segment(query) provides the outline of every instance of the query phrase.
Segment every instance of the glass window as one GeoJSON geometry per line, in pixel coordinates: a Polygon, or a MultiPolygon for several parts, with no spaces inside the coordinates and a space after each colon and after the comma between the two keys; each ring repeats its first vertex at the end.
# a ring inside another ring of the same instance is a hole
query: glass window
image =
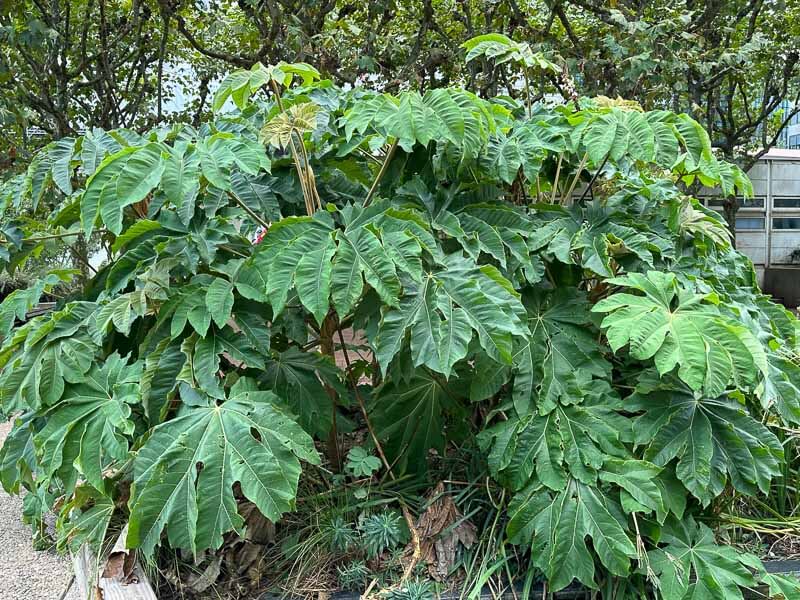
{"type": "Polygon", "coordinates": [[[773,218],[773,229],[780,230],[791,230],[800,229],[800,217],[782,217],[780,218],[773,218]]]}
{"type": "Polygon", "coordinates": [[[736,230],[764,230],[765,226],[765,218],[757,217],[738,217],[736,220],[736,230]]]}
{"type": "Polygon", "coordinates": [[[765,204],[765,198],[754,197],[746,199],[740,198],[739,203],[741,208],[764,208],[765,204]]]}
{"type": "Polygon", "coordinates": [[[773,206],[776,208],[800,208],[800,197],[788,198],[779,198],[777,197],[773,199],[773,206]]]}
{"type": "MultiPolygon", "coordinates": [[[[738,199],[740,208],[764,208],[765,204],[765,199],[762,197],[745,198],[739,197],[738,199]]],[[[708,200],[708,206],[712,208],[720,207],[724,206],[724,199],[717,197],[713,197],[708,200]]]]}

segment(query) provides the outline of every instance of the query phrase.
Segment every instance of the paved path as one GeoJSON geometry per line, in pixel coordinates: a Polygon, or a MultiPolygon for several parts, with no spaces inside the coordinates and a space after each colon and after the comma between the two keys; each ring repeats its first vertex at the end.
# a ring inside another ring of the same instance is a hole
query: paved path
{"type": "MultiPolygon", "coordinates": [[[[22,498],[7,495],[0,486],[0,600],[60,600],[61,595],[66,588],[72,576],[69,560],[52,552],[36,551],[33,548],[31,529],[21,521],[22,509],[22,498]]],[[[0,446],[11,428],[9,423],[0,423],[0,446]]],[[[77,588],[74,584],[64,600],[79,600],[77,588]]]]}

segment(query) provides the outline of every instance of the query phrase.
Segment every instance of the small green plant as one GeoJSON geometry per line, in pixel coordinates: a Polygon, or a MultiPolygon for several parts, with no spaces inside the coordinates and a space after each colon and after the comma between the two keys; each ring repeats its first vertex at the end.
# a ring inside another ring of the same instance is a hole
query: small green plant
{"type": "Polygon", "coordinates": [[[380,469],[381,464],[378,458],[370,454],[363,447],[357,446],[351,449],[348,453],[346,462],[344,467],[347,472],[356,478],[361,477],[370,477],[380,469]]]}
{"type": "Polygon", "coordinates": [[[398,589],[391,589],[385,596],[386,600],[431,600],[435,597],[433,585],[430,581],[418,579],[406,582],[398,589]]]}
{"type": "Polygon", "coordinates": [[[370,571],[363,560],[355,560],[351,562],[337,567],[338,580],[339,584],[343,590],[354,591],[358,591],[363,590],[369,580],[370,575],[370,571]]]}
{"type": "Polygon", "coordinates": [[[386,600],[432,600],[435,596],[432,582],[422,579],[415,580],[406,582],[398,589],[392,589],[386,596],[386,600]]]}
{"type": "Polygon", "coordinates": [[[408,541],[408,530],[402,516],[395,511],[391,510],[363,517],[360,523],[360,528],[362,536],[362,545],[368,557],[373,558],[388,550],[392,550],[408,541]]]}
{"type": "Polygon", "coordinates": [[[322,528],[324,533],[329,540],[330,549],[335,552],[343,553],[349,550],[357,541],[357,533],[353,526],[341,515],[336,515],[327,521],[322,528]]]}

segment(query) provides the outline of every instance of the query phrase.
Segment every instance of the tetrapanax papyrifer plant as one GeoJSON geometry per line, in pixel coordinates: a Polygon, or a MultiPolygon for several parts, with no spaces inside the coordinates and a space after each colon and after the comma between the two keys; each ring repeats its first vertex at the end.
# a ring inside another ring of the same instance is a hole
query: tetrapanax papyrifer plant
{"type": "MultiPolygon", "coordinates": [[[[751,184],[738,168],[715,158],[703,127],[683,113],[643,112],[633,103],[585,99],[555,106],[503,97],[481,98],[456,87],[393,95],[360,88],[341,90],[303,63],[232,72],[215,95],[216,118],[196,128],[181,124],[144,133],[96,130],[51,144],[36,156],[26,174],[5,184],[0,204],[9,216],[22,198],[49,196],[61,205],[37,232],[10,217],[2,221],[0,259],[11,269],[43,245],[98,236],[109,255],[80,294],[61,301],[52,313],[21,321],[63,272],[9,296],[0,306],[0,407],[17,422],[0,455],[1,483],[12,492],[26,487],[31,514],[58,509],[62,544],[100,543],[112,516],[128,523],[127,544],[150,556],[159,544],[195,553],[215,549],[245,526],[237,505],[246,498],[271,522],[293,508],[303,464],[342,465],[335,420],[345,412],[371,431],[366,438],[393,476],[425,469],[432,451],[443,454],[476,435],[492,477],[506,489],[507,539],[527,550],[554,592],[577,580],[592,588],[614,576],[665,599],[734,597],[761,580],[789,595],[799,591],[791,580],[766,574],[757,558],[718,545],[702,518],[721,494],[763,495],[781,470],[784,454],[771,426],[800,424],[800,373],[797,320],[760,293],[751,263],[732,248],[724,225],[684,191],[693,181],[747,196],[751,184]],[[375,361],[344,352],[357,339],[375,361]]],[[[503,56],[499,36],[472,42],[470,56],[503,56]]]]}

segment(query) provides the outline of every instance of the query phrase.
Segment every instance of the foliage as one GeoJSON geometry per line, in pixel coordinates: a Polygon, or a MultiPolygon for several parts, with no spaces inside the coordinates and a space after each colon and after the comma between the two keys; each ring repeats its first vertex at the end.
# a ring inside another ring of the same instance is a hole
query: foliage
{"type": "Polygon", "coordinates": [[[145,0],[114,1],[104,0],[99,4],[89,0],[56,0],[47,4],[28,0],[0,3],[0,36],[4,49],[0,65],[0,77],[4,91],[0,101],[0,121],[5,126],[0,147],[23,159],[36,141],[28,138],[27,127],[35,127],[50,140],[75,135],[79,128],[93,129],[140,125],[165,116],[167,102],[188,83],[180,69],[165,66],[189,59],[185,44],[177,44],[170,27],[161,16],[158,3],[145,0]]]}
{"type": "Polygon", "coordinates": [[[379,470],[381,466],[380,460],[376,457],[368,454],[366,450],[360,447],[354,447],[348,453],[345,465],[345,471],[356,477],[369,477],[379,470]]]}
{"type": "Polygon", "coordinates": [[[8,92],[0,101],[0,122],[5,126],[0,145],[13,147],[0,163],[26,160],[26,149],[39,143],[26,137],[25,127],[32,124],[48,132],[47,140],[72,135],[81,127],[102,129],[184,119],[198,124],[216,84],[229,70],[269,62],[315,60],[323,74],[340,83],[375,81],[391,92],[405,82],[422,90],[463,82],[472,92],[520,94],[518,65],[523,64],[537,92],[553,91],[571,96],[568,72],[576,75],[585,93],[628,98],[649,109],[666,108],[690,113],[701,122],[728,157],[749,161],[748,154],[774,146],[798,107],[797,2],[792,0],[775,3],[740,0],[699,5],[667,0],[601,2],[581,0],[474,0],[470,2],[372,3],[363,6],[334,0],[316,4],[286,0],[243,3],[235,0],[216,0],[208,6],[187,2],[157,2],[153,0],[104,0],[100,6],[85,0],[58,0],[46,5],[28,0],[0,4],[0,34],[7,50],[0,61],[0,79],[8,92]],[[184,113],[175,113],[173,99],[186,104],[184,113]],[[461,61],[463,45],[468,45],[468,63],[461,61]]]}
{"type": "Polygon", "coordinates": [[[800,58],[796,46],[800,8],[796,0],[775,3],[738,0],[710,3],[689,3],[672,0],[619,0],[612,3],[593,0],[475,0],[468,2],[377,2],[362,6],[333,1],[309,5],[303,2],[264,2],[244,7],[238,2],[222,0],[214,13],[183,4],[169,15],[180,33],[214,69],[249,66],[258,61],[303,61],[315,56],[323,73],[339,82],[376,81],[393,91],[404,81],[423,90],[464,81],[470,90],[492,95],[503,90],[515,96],[527,88],[517,67],[522,63],[538,94],[553,90],[567,99],[573,94],[567,73],[574,74],[585,94],[632,99],[649,110],[667,108],[688,113],[702,123],[725,156],[749,168],[755,155],[777,144],[791,117],[800,111],[800,58]],[[228,42],[234,35],[239,43],[233,51],[228,42]],[[468,50],[466,65],[460,58],[463,47],[468,50]],[[553,62],[564,74],[552,72],[553,62]]]}
{"type": "MultiPolygon", "coordinates": [[[[69,245],[80,236],[100,240],[111,257],[74,297],[65,298],[53,313],[21,321],[53,279],[12,295],[1,306],[5,334],[0,351],[0,408],[18,420],[0,455],[0,481],[11,491],[28,488],[35,515],[58,509],[61,540],[101,540],[112,516],[128,523],[127,544],[152,557],[159,546],[198,556],[241,537],[251,507],[273,523],[294,510],[302,473],[312,476],[325,443],[328,469],[338,469],[341,427],[363,430],[392,482],[415,477],[477,435],[488,473],[503,490],[495,504],[491,538],[502,520],[509,538],[557,591],[576,579],[594,589],[621,581],[640,591],[650,584],[662,598],[697,597],[717,585],[731,592],[759,581],[798,589],[791,581],[769,579],[757,559],[719,547],[702,521],[726,495],[766,493],[786,459],[775,432],[800,422],[799,370],[781,348],[798,346],[796,319],[759,292],[751,264],[731,247],[722,224],[677,185],[697,181],[747,195],[751,184],[738,168],[717,158],[702,127],[689,116],[588,99],[552,108],[528,98],[481,97],[459,88],[388,93],[357,88],[344,92],[307,65],[278,65],[234,72],[216,94],[218,107],[230,96],[238,107],[198,127],[178,125],[139,135],[125,129],[84,136],[46,147],[24,175],[3,187],[0,208],[49,191],[60,201],[46,229],[69,245]],[[663,559],[690,547],[679,566],[663,559]],[[358,345],[366,348],[368,360],[352,360],[358,345]]],[[[354,530],[335,518],[325,525],[332,552],[346,552],[357,536],[371,561],[419,542],[405,494],[395,494],[396,508],[365,511],[354,530]]],[[[14,235],[3,237],[3,263],[12,269],[44,242],[13,221],[14,235]]],[[[344,467],[355,477],[376,478],[377,458],[352,450],[344,467]]],[[[362,575],[354,563],[340,575],[352,585],[362,575]]],[[[429,595],[423,583],[405,587],[414,598],[429,595]]]]}
{"type": "Polygon", "coordinates": [[[407,542],[408,535],[401,515],[392,511],[371,515],[363,519],[360,525],[364,545],[368,558],[373,558],[388,550],[394,550],[403,543],[407,542]]]}

